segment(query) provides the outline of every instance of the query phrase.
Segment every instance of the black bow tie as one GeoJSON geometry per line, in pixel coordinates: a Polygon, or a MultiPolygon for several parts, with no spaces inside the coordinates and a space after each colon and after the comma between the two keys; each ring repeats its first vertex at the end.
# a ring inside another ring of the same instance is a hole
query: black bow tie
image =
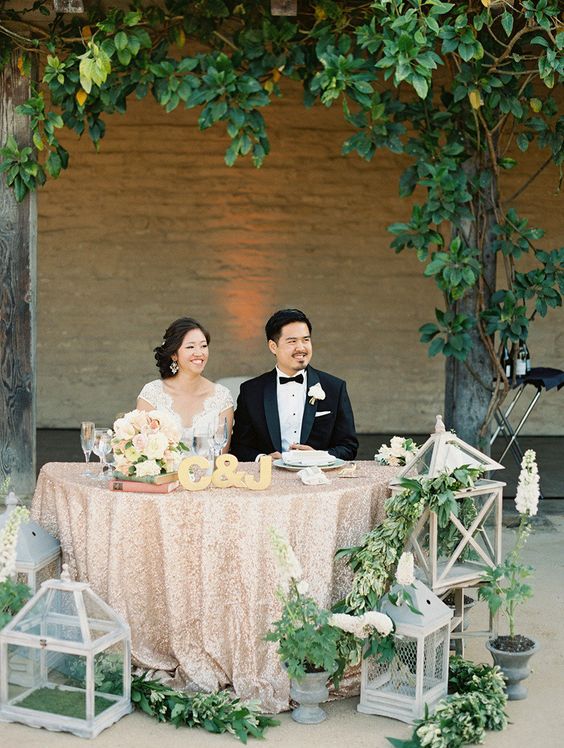
{"type": "Polygon", "coordinates": [[[285,384],[291,382],[295,382],[301,384],[303,383],[304,379],[303,374],[300,373],[294,377],[284,377],[280,376],[279,379],[279,383],[281,384],[285,384]]]}

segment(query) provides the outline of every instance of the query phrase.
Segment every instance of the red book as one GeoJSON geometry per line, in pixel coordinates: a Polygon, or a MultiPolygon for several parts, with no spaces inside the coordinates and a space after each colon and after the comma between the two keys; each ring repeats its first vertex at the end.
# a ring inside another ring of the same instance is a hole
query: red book
{"type": "Polygon", "coordinates": [[[109,485],[111,490],[116,491],[150,493],[169,493],[175,490],[180,485],[179,481],[175,481],[161,484],[145,483],[136,481],[118,480],[115,479],[110,481],[109,485]]]}

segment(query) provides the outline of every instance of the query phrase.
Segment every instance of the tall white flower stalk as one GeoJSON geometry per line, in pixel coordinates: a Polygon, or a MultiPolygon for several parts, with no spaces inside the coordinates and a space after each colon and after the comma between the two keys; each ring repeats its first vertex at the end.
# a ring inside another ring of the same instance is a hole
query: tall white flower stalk
{"type": "Polygon", "coordinates": [[[296,588],[300,594],[307,594],[308,590],[308,586],[306,581],[302,579],[303,573],[302,568],[288,540],[279,532],[274,527],[270,527],[269,531],[272,547],[276,557],[279,573],[280,585],[283,591],[287,592],[292,581],[296,584],[296,588]]]}
{"type": "Polygon", "coordinates": [[[14,575],[16,568],[16,550],[19,528],[21,523],[29,519],[29,511],[24,506],[17,506],[11,511],[4,527],[0,532],[0,584],[14,575]]]}
{"type": "Polygon", "coordinates": [[[516,494],[515,503],[517,510],[521,515],[532,516],[536,515],[538,510],[538,504],[540,493],[540,479],[534,450],[527,450],[523,456],[516,494]]]}

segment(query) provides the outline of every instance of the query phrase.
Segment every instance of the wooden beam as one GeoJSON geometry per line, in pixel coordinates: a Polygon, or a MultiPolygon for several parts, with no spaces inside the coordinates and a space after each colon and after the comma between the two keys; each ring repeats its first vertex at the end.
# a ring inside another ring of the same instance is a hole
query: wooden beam
{"type": "MultiPolygon", "coordinates": [[[[36,270],[37,215],[35,193],[27,196],[22,203],[17,203],[3,176],[0,180],[0,484],[9,476],[13,490],[21,497],[32,495],[35,484],[35,456],[36,434],[35,395],[36,270]]],[[[0,137],[3,146],[8,135],[13,135],[20,147],[32,145],[30,124],[27,117],[16,114],[15,108],[30,96],[30,79],[22,76],[17,65],[18,53],[14,53],[0,74],[0,137]]]]}

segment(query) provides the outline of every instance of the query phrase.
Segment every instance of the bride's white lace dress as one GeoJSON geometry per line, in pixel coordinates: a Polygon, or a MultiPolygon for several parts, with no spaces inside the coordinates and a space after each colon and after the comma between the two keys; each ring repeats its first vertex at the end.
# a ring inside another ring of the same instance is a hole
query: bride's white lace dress
{"type": "Polygon", "coordinates": [[[183,431],[183,436],[192,435],[208,435],[210,428],[214,431],[218,423],[218,418],[221,413],[234,405],[230,391],[222,385],[215,383],[213,393],[204,401],[202,410],[194,415],[192,424],[183,424],[180,416],[174,409],[172,396],[165,391],[162,380],[158,379],[145,384],[138,397],[146,401],[156,409],[165,411],[174,417],[179,423],[183,431]]]}

